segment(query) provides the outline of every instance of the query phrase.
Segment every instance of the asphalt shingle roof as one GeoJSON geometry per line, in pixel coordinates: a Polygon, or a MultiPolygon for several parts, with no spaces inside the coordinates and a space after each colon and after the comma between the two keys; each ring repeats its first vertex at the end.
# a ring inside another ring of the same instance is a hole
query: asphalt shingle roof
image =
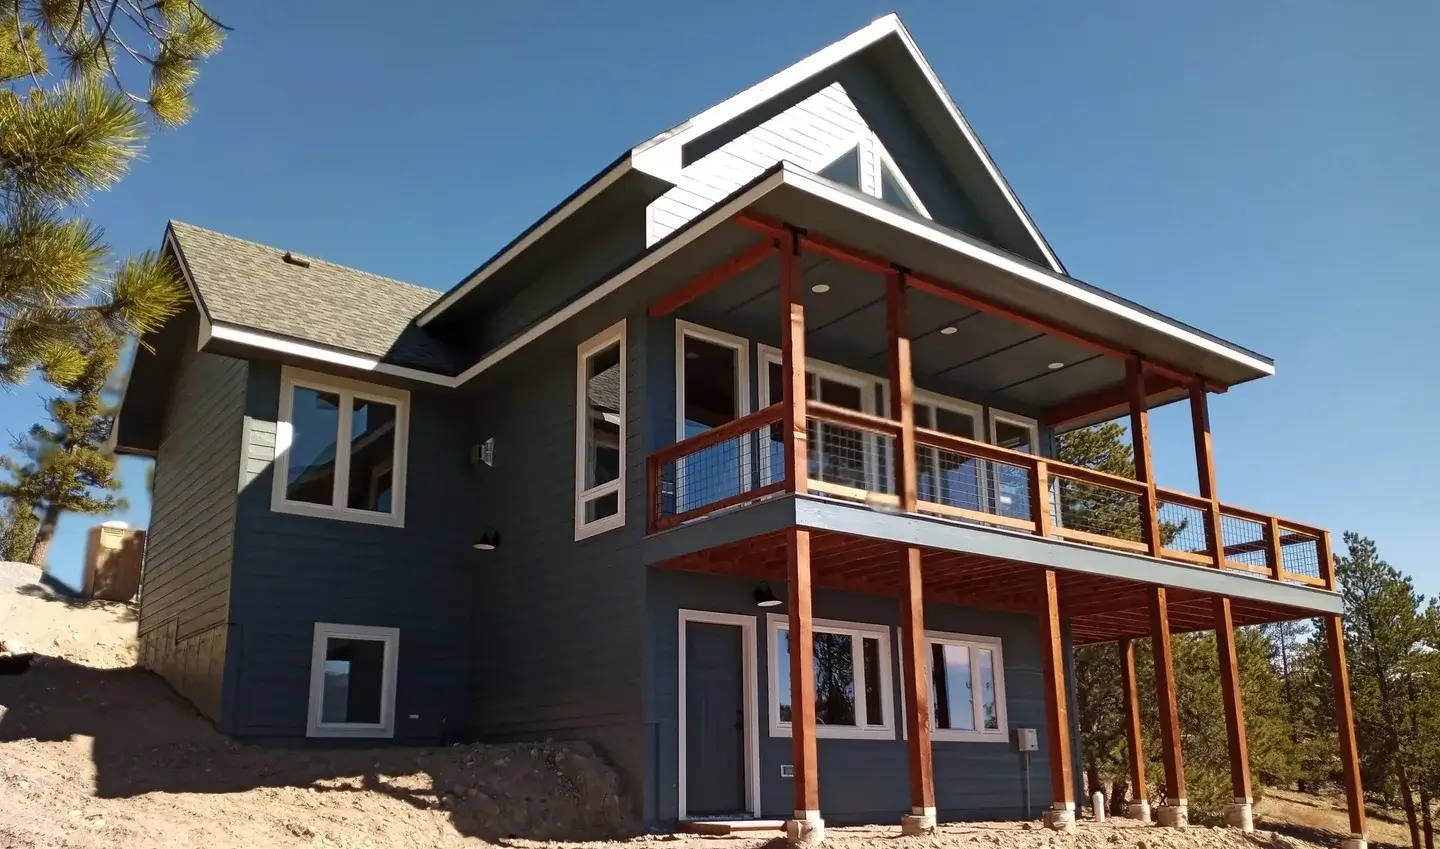
{"type": "Polygon", "coordinates": [[[210,320],[327,346],[418,369],[454,374],[455,359],[444,344],[413,323],[414,317],[440,297],[441,292],[328,262],[296,252],[311,264],[306,268],[283,261],[286,251],[173,220],[169,223],[182,257],[210,320]]]}

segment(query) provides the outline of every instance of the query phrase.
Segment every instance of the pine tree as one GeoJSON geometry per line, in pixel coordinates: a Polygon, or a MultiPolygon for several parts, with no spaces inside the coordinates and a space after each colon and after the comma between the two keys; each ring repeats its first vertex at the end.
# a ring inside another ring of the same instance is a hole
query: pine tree
{"type": "Polygon", "coordinates": [[[27,562],[38,528],[38,522],[33,505],[19,498],[5,498],[5,512],[0,515],[0,562],[27,562]]]}
{"type": "Polygon", "coordinates": [[[141,150],[148,126],[174,127],[187,121],[192,111],[190,93],[200,61],[220,49],[224,29],[193,0],[18,0],[0,5],[0,244],[0,386],[22,382],[35,367],[57,385],[76,379],[85,368],[86,346],[98,328],[117,335],[152,332],[180,307],[185,294],[174,265],[149,252],[113,267],[99,228],[73,211],[89,194],[115,185],[141,150]],[[144,97],[135,93],[136,73],[148,70],[144,97]]]}
{"type": "Polygon", "coordinates": [[[106,446],[115,410],[106,387],[119,359],[114,336],[106,332],[94,333],[79,376],[65,385],[66,393],[48,403],[52,426],[36,425],[14,445],[21,458],[0,457],[0,471],[8,472],[12,481],[0,484],[0,495],[35,507],[39,512],[38,526],[25,560],[42,568],[60,516],[64,513],[100,514],[112,512],[124,503],[111,493],[120,487],[115,473],[116,457],[106,446]]]}

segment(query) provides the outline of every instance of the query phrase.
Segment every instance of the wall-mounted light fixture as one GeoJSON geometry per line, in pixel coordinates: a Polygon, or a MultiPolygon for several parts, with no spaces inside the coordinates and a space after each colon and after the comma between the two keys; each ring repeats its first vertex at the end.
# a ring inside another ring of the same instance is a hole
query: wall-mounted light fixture
{"type": "Polygon", "coordinates": [[[493,528],[487,528],[473,544],[474,549],[482,551],[492,551],[498,548],[500,543],[500,536],[497,530],[493,528]]]}
{"type": "Polygon", "coordinates": [[[762,581],[755,589],[753,594],[757,607],[764,608],[779,607],[782,603],[780,599],[776,597],[767,581],[762,581]]]}

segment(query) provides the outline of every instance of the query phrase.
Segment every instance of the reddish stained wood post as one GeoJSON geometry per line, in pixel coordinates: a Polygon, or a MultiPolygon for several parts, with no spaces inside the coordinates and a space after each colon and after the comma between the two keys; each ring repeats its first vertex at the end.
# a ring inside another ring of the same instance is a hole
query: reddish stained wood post
{"type": "Polygon", "coordinates": [[[782,379],[782,402],[785,406],[782,424],[787,492],[804,493],[808,491],[808,444],[806,415],[805,342],[805,319],[802,289],[803,282],[799,241],[795,233],[787,230],[781,241],[782,379]]]}
{"type": "Polygon", "coordinates": [[[1207,552],[1218,569],[1224,565],[1225,552],[1222,514],[1217,492],[1213,452],[1213,443],[1206,390],[1203,380],[1198,378],[1190,384],[1190,399],[1200,497],[1210,502],[1206,514],[1206,536],[1207,552]]]}
{"type": "Polygon", "coordinates": [[[1163,587],[1153,587],[1150,596],[1151,635],[1160,723],[1162,759],[1164,767],[1166,795],[1159,812],[1160,825],[1173,826],[1185,825],[1188,820],[1188,803],[1186,795],[1178,709],[1176,696],[1168,608],[1167,590],[1163,587]]]}
{"type": "Polygon", "coordinates": [[[1281,530],[1278,518],[1271,516],[1264,527],[1264,539],[1267,555],[1267,565],[1270,570],[1270,577],[1277,581],[1282,580],[1284,571],[1281,530]]]}
{"type": "MultiPolygon", "coordinates": [[[[1319,575],[1326,589],[1334,590],[1336,587],[1334,558],[1332,553],[1330,532],[1326,530],[1321,533],[1317,539],[1317,550],[1319,575]]],[[[1281,567],[1283,572],[1283,561],[1281,567]]]]}
{"type": "Polygon", "coordinates": [[[1052,521],[1050,497],[1049,467],[1044,459],[1036,458],[1032,469],[1029,494],[1032,514],[1035,522],[1035,534],[1042,537],[1049,537],[1052,532],[1052,521]]]}
{"type": "Polygon", "coordinates": [[[1134,643],[1129,639],[1123,639],[1118,642],[1121,662],[1123,696],[1126,712],[1126,730],[1128,749],[1129,778],[1131,786],[1131,801],[1127,809],[1128,816],[1146,822],[1150,821],[1150,813],[1146,783],[1142,736],[1142,722],[1138,692],[1134,643]]]}
{"type": "Polygon", "coordinates": [[[1038,612],[1040,630],[1046,729],[1051,782],[1052,807],[1044,816],[1045,824],[1052,829],[1069,831],[1074,829],[1075,806],[1064,653],[1059,608],[1057,577],[1054,570],[1046,569],[1041,572],[1041,608],[1038,612]]]}
{"type": "Polygon", "coordinates": [[[1215,624],[1223,707],[1225,717],[1232,784],[1233,804],[1225,810],[1226,823],[1246,831],[1253,831],[1253,820],[1247,738],[1234,632],[1234,623],[1230,598],[1217,595],[1214,600],[1215,624]]]}
{"type": "Polygon", "coordinates": [[[1146,491],[1140,495],[1140,510],[1142,541],[1148,546],[1150,556],[1159,557],[1162,549],[1153,471],[1148,416],[1148,398],[1145,391],[1144,378],[1144,362],[1137,353],[1126,360],[1126,378],[1129,391],[1131,422],[1131,434],[1136,480],[1146,486],[1146,491]]]}
{"type": "MultiPolygon", "coordinates": [[[[929,689],[925,680],[925,632],[921,550],[911,545],[902,551],[901,635],[902,669],[905,704],[909,710],[907,746],[909,758],[910,814],[902,819],[902,833],[919,834],[933,830],[936,823],[930,720],[929,689]]],[[[906,281],[902,272],[892,270],[886,274],[887,336],[890,366],[890,407],[899,424],[899,435],[894,440],[893,458],[900,511],[908,513],[916,511],[918,496],[913,388],[906,281]]]]}
{"type": "Polygon", "coordinates": [[[794,842],[816,842],[813,838],[805,839],[806,827],[823,829],[820,816],[818,789],[818,764],[816,740],[816,711],[814,691],[814,657],[811,582],[811,536],[808,530],[792,527],[787,532],[787,578],[791,687],[791,723],[794,775],[794,827],[794,842]]]}
{"type": "MultiPolygon", "coordinates": [[[[1331,674],[1335,711],[1339,735],[1343,775],[1348,808],[1351,841],[1364,841],[1366,831],[1366,817],[1354,725],[1354,719],[1344,641],[1343,622],[1339,615],[1331,615],[1323,618],[1327,648],[1327,657],[1331,674]]],[[[1354,845],[1347,841],[1343,849],[1349,849],[1354,845]]]]}

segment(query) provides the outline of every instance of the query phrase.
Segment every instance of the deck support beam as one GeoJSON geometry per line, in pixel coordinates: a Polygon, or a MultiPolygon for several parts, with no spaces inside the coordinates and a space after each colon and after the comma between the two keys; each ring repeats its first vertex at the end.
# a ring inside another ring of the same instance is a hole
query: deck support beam
{"type": "Polygon", "coordinates": [[[1151,822],[1151,814],[1146,787],[1146,779],[1142,737],[1142,722],[1138,692],[1134,643],[1129,638],[1118,641],[1121,665],[1123,697],[1126,713],[1126,731],[1128,750],[1129,779],[1131,788],[1126,814],[1130,818],[1146,823],[1151,822]]]}
{"type": "Polygon", "coordinates": [[[1148,399],[1145,387],[1144,362],[1139,355],[1132,355],[1126,362],[1126,377],[1130,403],[1131,435],[1136,481],[1146,485],[1146,491],[1140,495],[1140,521],[1142,541],[1147,545],[1149,555],[1160,557],[1163,543],[1160,533],[1152,460],[1148,413],[1148,399]]]}
{"type": "Polygon", "coordinates": [[[1161,737],[1161,751],[1165,777],[1165,795],[1157,816],[1161,826],[1182,827],[1188,824],[1188,804],[1186,793],[1178,709],[1176,694],[1168,608],[1167,590],[1161,586],[1150,589],[1151,636],[1161,737]]]}
{"type": "Polygon", "coordinates": [[[1344,641],[1343,620],[1338,614],[1324,617],[1327,658],[1330,668],[1336,719],[1338,728],[1343,776],[1349,816],[1350,835],[1342,844],[1342,849],[1366,849],[1366,816],[1354,724],[1354,719],[1344,641]]]}
{"type": "MultiPolygon", "coordinates": [[[[904,696],[907,709],[910,806],[910,813],[902,818],[902,833],[908,835],[932,833],[936,826],[936,809],[933,778],[929,693],[925,677],[925,631],[921,549],[910,545],[901,552],[901,647],[904,696]]],[[[890,411],[899,421],[899,438],[893,440],[893,457],[900,511],[908,513],[916,511],[918,496],[912,366],[909,333],[907,285],[903,271],[893,270],[886,274],[887,339],[889,355],[890,411]]]]}
{"type": "Polygon", "coordinates": [[[1041,608],[1038,612],[1040,627],[1042,665],[1048,756],[1050,767],[1052,806],[1042,817],[1046,826],[1057,831],[1074,832],[1076,810],[1072,772],[1072,758],[1064,655],[1059,608],[1057,577],[1054,570],[1046,569],[1041,572],[1041,608]]]}
{"type": "Polygon", "coordinates": [[[1210,503],[1205,514],[1205,536],[1207,553],[1216,569],[1223,567],[1226,551],[1223,536],[1222,515],[1217,491],[1212,438],[1207,393],[1203,382],[1197,380],[1190,385],[1190,401],[1197,467],[1197,478],[1200,497],[1210,503]]]}
{"type": "Polygon", "coordinates": [[[1233,803],[1225,809],[1225,824],[1250,832],[1254,830],[1247,738],[1235,640],[1233,616],[1229,597],[1217,596],[1214,600],[1215,623],[1223,706],[1225,716],[1232,785],[1233,803]]]}

